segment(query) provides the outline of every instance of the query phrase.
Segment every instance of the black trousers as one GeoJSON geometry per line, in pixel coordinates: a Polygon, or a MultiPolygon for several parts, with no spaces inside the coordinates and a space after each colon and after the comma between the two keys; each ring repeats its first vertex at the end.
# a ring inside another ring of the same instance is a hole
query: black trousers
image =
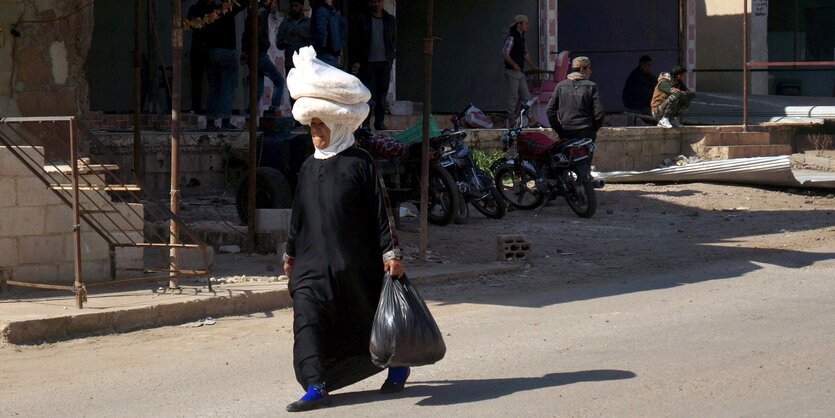
{"type": "Polygon", "coordinates": [[[392,66],[391,62],[387,61],[381,62],[372,62],[362,63],[360,67],[360,79],[369,89],[372,95],[372,98],[370,103],[371,111],[368,118],[364,121],[363,126],[368,127],[370,124],[371,113],[374,115],[374,120],[375,128],[380,130],[384,125],[384,120],[387,101],[386,99],[389,89],[389,85],[392,66]]]}
{"type": "Polygon", "coordinates": [[[195,50],[190,51],[191,90],[191,110],[196,113],[202,113],[205,109],[202,104],[203,100],[203,81],[206,75],[207,57],[207,51],[195,50]]]}

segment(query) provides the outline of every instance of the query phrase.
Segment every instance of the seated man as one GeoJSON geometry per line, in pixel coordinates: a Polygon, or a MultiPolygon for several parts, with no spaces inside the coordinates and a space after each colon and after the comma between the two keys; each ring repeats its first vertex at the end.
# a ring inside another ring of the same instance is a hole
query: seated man
{"type": "Polygon", "coordinates": [[[679,66],[675,66],[671,73],[661,73],[653,95],[651,105],[653,117],[659,120],[658,126],[666,128],[681,127],[682,125],[679,119],[679,115],[686,111],[695,93],[689,92],[683,80],[687,70],[679,66]]]}
{"type": "Polygon", "coordinates": [[[657,83],[655,77],[652,72],[652,60],[647,54],[640,57],[639,64],[629,75],[624,86],[622,93],[622,100],[625,107],[628,112],[647,115],[651,113],[650,105],[654,89],[657,83]]]}

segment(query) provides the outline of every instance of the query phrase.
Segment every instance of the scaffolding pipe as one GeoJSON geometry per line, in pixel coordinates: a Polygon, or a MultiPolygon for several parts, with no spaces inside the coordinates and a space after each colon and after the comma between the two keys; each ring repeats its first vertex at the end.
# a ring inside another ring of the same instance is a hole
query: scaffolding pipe
{"type": "Polygon", "coordinates": [[[424,87],[422,151],[420,193],[420,222],[419,255],[420,262],[427,262],[428,238],[428,196],[429,174],[429,136],[431,109],[432,68],[433,48],[433,0],[426,0],[426,34],[424,40],[424,87]]]}
{"type": "Polygon", "coordinates": [[[80,215],[79,205],[78,170],[78,162],[77,147],[74,129],[75,127],[74,120],[69,120],[69,132],[72,184],[72,213],[73,221],[72,225],[73,239],[74,273],[74,283],[73,287],[75,294],[76,304],[78,309],[82,309],[85,298],[86,300],[82,277],[80,215]]]}
{"type": "Polygon", "coordinates": [[[142,165],[141,126],[141,52],[140,34],[141,24],[141,0],[135,0],[134,9],[134,52],[133,56],[134,76],[134,125],[133,132],[134,136],[133,147],[133,171],[137,179],[142,179],[143,163],[142,165]]]}
{"type": "Polygon", "coordinates": [[[257,149],[256,145],[257,137],[256,116],[258,112],[258,99],[257,94],[258,76],[258,15],[259,11],[258,0],[250,0],[249,20],[250,30],[250,44],[248,66],[249,64],[249,94],[250,98],[249,107],[249,170],[247,190],[247,210],[248,214],[247,233],[249,251],[254,253],[256,248],[256,218],[257,214],[256,207],[256,195],[257,149]]]}
{"type": "MultiPolygon", "coordinates": [[[[170,188],[170,210],[174,216],[169,222],[169,243],[174,244],[179,244],[179,225],[174,219],[179,213],[179,201],[180,197],[179,182],[179,151],[181,135],[180,126],[180,107],[183,40],[183,34],[181,14],[182,2],[178,0],[171,1],[173,12],[172,39],[172,72],[171,95],[171,165],[170,188]]],[[[178,247],[171,247],[169,251],[169,262],[170,270],[175,271],[179,269],[178,247]]],[[[171,279],[169,279],[169,288],[179,288],[178,281],[176,273],[171,273],[171,279]]]]}
{"type": "Polygon", "coordinates": [[[743,132],[748,132],[748,93],[749,59],[748,52],[749,44],[748,21],[748,0],[743,0],[744,5],[743,24],[743,132]]]}

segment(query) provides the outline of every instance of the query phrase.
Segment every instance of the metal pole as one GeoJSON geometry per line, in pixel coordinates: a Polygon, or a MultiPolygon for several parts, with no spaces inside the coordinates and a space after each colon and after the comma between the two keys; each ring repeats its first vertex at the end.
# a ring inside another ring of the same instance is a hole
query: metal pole
{"type": "Polygon", "coordinates": [[[249,252],[255,252],[256,246],[256,191],[257,149],[256,145],[257,135],[256,119],[258,111],[257,82],[258,72],[258,0],[250,0],[249,20],[250,30],[249,70],[249,93],[250,97],[249,132],[249,165],[247,205],[248,218],[247,233],[249,252]]]}
{"type": "Polygon", "coordinates": [[[133,168],[134,175],[141,180],[143,166],[142,162],[141,129],[141,54],[140,50],[141,46],[140,40],[141,18],[141,0],[135,0],[135,4],[134,53],[133,59],[134,71],[134,115],[133,168]]]}
{"type": "Polygon", "coordinates": [[[72,182],[72,212],[73,220],[72,224],[73,240],[74,264],[74,288],[77,308],[82,309],[85,298],[82,278],[81,255],[81,239],[80,222],[79,199],[78,176],[78,162],[77,147],[74,132],[75,125],[73,118],[69,122],[69,134],[71,166],[72,182]]]}
{"type": "MultiPolygon", "coordinates": [[[[181,71],[183,43],[183,35],[181,13],[182,4],[180,0],[172,0],[173,19],[172,32],[172,67],[171,100],[172,111],[171,128],[171,166],[170,189],[170,210],[174,216],[169,221],[169,243],[174,244],[179,244],[179,231],[178,224],[175,219],[179,212],[179,200],[180,196],[179,183],[179,147],[181,137],[180,126],[180,115],[181,71]]],[[[169,252],[169,260],[171,276],[176,276],[179,264],[177,247],[170,247],[169,252]]],[[[178,288],[178,281],[176,277],[172,277],[169,281],[169,288],[178,288]]]]}
{"type": "MultiPolygon", "coordinates": [[[[427,261],[428,239],[428,199],[429,165],[430,160],[429,149],[429,132],[431,112],[432,63],[433,53],[433,0],[427,0],[426,17],[426,36],[424,39],[424,92],[422,153],[421,176],[420,225],[419,250],[419,259],[422,263],[427,261]]],[[[452,210],[457,210],[457,208],[452,208],[452,210]]]]}
{"type": "Polygon", "coordinates": [[[743,24],[743,132],[748,132],[748,78],[749,70],[748,63],[749,59],[748,54],[749,41],[748,26],[748,0],[743,0],[744,5],[743,24]]]}

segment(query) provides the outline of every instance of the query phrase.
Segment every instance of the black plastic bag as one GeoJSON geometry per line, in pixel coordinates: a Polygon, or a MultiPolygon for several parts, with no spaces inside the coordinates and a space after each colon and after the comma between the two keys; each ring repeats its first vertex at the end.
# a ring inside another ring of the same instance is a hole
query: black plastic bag
{"type": "Polygon", "coordinates": [[[419,293],[405,275],[393,280],[387,272],[385,276],[381,295],[374,320],[369,348],[373,363],[380,367],[406,367],[432,364],[444,358],[446,348],[440,330],[419,293]]]}

